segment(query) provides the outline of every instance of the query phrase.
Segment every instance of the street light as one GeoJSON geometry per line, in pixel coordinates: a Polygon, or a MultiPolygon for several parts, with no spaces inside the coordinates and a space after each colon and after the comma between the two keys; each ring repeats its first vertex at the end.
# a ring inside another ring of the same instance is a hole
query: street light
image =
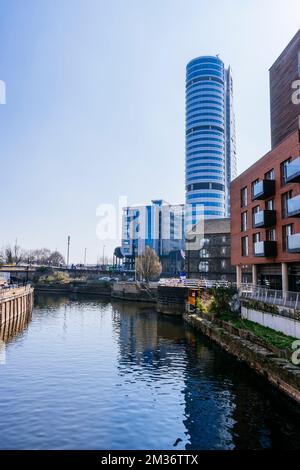
{"type": "Polygon", "coordinates": [[[70,234],[67,239],[67,267],[69,266],[69,262],[70,248],[70,234]]]}
{"type": "Polygon", "coordinates": [[[103,261],[102,259],[103,263],[102,261],[103,267],[105,263],[104,262],[105,251],[106,245],[103,245],[103,261]]]}

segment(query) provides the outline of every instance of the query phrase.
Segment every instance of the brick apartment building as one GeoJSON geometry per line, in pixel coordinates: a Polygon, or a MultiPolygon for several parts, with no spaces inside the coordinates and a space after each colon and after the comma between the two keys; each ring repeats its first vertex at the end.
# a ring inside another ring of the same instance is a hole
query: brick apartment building
{"type": "Polygon", "coordinates": [[[300,291],[300,135],[297,114],[300,115],[300,106],[293,103],[291,98],[292,92],[292,84],[300,70],[300,30],[277,60],[270,70],[271,92],[271,129],[273,149],[259,160],[232,182],[231,187],[231,263],[236,266],[237,283],[251,281],[255,284],[263,284],[276,289],[300,291]],[[290,100],[286,99],[287,87],[289,82],[290,100]],[[280,97],[280,85],[281,83],[283,96],[280,97]]]}

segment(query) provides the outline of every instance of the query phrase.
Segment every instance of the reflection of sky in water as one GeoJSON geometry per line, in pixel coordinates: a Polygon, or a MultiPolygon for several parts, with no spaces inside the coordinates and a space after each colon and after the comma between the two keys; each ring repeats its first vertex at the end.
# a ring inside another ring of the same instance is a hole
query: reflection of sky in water
{"type": "Polygon", "coordinates": [[[181,320],[159,316],[148,306],[85,299],[73,300],[58,297],[40,296],[29,324],[12,336],[7,344],[7,364],[0,366],[0,427],[2,448],[62,448],[128,449],[132,448],[155,449],[202,449],[259,448],[273,446],[296,447],[300,434],[295,418],[272,398],[269,388],[246,367],[239,364],[209,341],[183,325],[181,320]]]}

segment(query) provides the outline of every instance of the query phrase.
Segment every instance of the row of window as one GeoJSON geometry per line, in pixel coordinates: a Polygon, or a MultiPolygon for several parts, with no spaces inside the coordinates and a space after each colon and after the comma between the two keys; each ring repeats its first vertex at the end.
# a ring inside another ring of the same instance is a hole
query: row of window
{"type": "MultiPolygon", "coordinates": [[[[286,169],[287,165],[291,162],[292,158],[289,158],[280,164],[280,176],[281,186],[284,186],[286,183],[286,169]]],[[[241,207],[244,207],[248,205],[248,188],[246,185],[241,191],[241,207]]],[[[275,180],[276,178],[275,171],[276,170],[272,169],[265,173],[264,178],[266,180],[275,180]]],[[[255,179],[251,184],[252,192],[253,195],[253,189],[258,182],[259,184],[260,180],[259,179],[255,179]]]]}
{"type": "Polygon", "coordinates": [[[188,64],[187,68],[187,72],[194,71],[200,69],[206,69],[223,70],[224,68],[223,64],[221,62],[217,63],[210,63],[206,61],[204,62],[199,62],[201,61],[189,64],[188,64]]]}
{"type": "Polygon", "coordinates": [[[211,123],[218,124],[222,126],[224,125],[224,122],[221,120],[211,118],[208,118],[204,119],[196,119],[189,122],[187,126],[188,127],[196,125],[207,124],[211,123]]]}
{"type": "MultiPolygon", "coordinates": [[[[288,243],[288,237],[293,234],[294,226],[293,224],[289,224],[282,227],[282,247],[283,251],[287,251],[288,243]]],[[[245,236],[241,238],[241,252],[242,256],[249,256],[249,236],[245,236]]],[[[274,228],[266,229],[266,241],[276,241],[276,232],[274,228]]],[[[261,241],[261,234],[262,233],[258,232],[253,235],[252,239],[253,245],[261,241]]]]}
{"type": "MultiPolygon", "coordinates": [[[[202,167],[207,167],[205,166],[213,167],[224,168],[224,165],[221,163],[214,163],[210,162],[198,163],[200,162],[188,165],[187,166],[187,170],[189,170],[193,168],[202,167]]],[[[199,168],[199,171],[201,171],[201,168],[199,168]]]]}
{"type": "Polygon", "coordinates": [[[222,145],[214,144],[209,142],[207,143],[201,143],[194,145],[188,147],[187,150],[188,151],[199,148],[200,149],[206,148],[211,149],[209,148],[216,149],[224,149],[224,145],[222,145]]]}
{"type": "Polygon", "coordinates": [[[201,101],[194,101],[193,99],[193,101],[186,105],[186,110],[188,113],[194,110],[208,110],[215,109],[224,112],[224,107],[222,102],[218,102],[210,103],[212,102],[204,103],[200,100],[201,101]]]}
{"type": "Polygon", "coordinates": [[[215,90],[223,96],[224,92],[224,85],[221,83],[214,82],[210,81],[198,81],[194,83],[190,86],[188,87],[190,88],[186,88],[186,98],[191,95],[197,90],[215,91],[213,90],[215,90]]]}
{"type": "Polygon", "coordinates": [[[187,179],[189,183],[193,181],[198,181],[199,179],[204,180],[212,180],[223,181],[223,178],[219,176],[207,175],[200,175],[202,176],[192,177],[187,177],[187,179]]]}
{"type": "Polygon", "coordinates": [[[187,113],[187,122],[188,122],[194,118],[204,116],[219,117],[223,119],[224,114],[223,111],[214,110],[210,108],[208,111],[198,112],[191,113],[187,113]]]}
{"type": "Polygon", "coordinates": [[[187,69],[194,66],[195,65],[204,63],[213,64],[222,64],[223,66],[223,62],[217,57],[209,56],[202,56],[191,60],[187,65],[187,69]]]}
{"type": "Polygon", "coordinates": [[[198,159],[203,158],[206,156],[209,158],[210,154],[212,156],[220,155],[221,158],[224,154],[224,152],[218,150],[214,150],[209,152],[209,149],[205,150],[191,151],[193,152],[187,151],[187,157],[188,161],[194,160],[189,158],[189,157],[193,155],[198,155],[198,159]]]}
{"type": "Polygon", "coordinates": [[[225,74],[221,71],[214,70],[212,69],[207,69],[209,70],[204,70],[200,71],[200,70],[196,72],[192,72],[188,75],[187,80],[188,80],[187,83],[188,84],[190,80],[192,83],[194,77],[195,78],[202,76],[207,76],[218,77],[222,79],[223,79],[224,75],[225,74]]]}
{"type": "Polygon", "coordinates": [[[188,93],[186,97],[186,105],[187,105],[191,102],[195,102],[195,99],[202,98],[200,99],[207,98],[211,98],[211,101],[222,102],[223,102],[224,98],[224,96],[222,92],[216,89],[210,88],[196,87],[191,89],[188,93]]]}
{"type": "Polygon", "coordinates": [[[214,193],[207,193],[203,192],[201,193],[193,194],[189,194],[187,195],[187,199],[188,201],[192,199],[206,198],[223,199],[224,199],[224,194],[214,193]]]}
{"type": "Polygon", "coordinates": [[[186,131],[186,135],[187,137],[192,134],[194,135],[195,134],[199,132],[207,131],[208,130],[212,130],[217,131],[221,133],[224,133],[224,128],[222,127],[217,126],[213,125],[201,125],[199,126],[194,126],[193,128],[189,129],[186,131]]]}
{"type": "Polygon", "coordinates": [[[186,190],[189,191],[201,190],[206,189],[222,191],[224,192],[225,191],[225,187],[223,184],[211,182],[202,182],[198,183],[194,183],[189,185],[187,185],[186,190]]]}
{"type": "MultiPolygon", "coordinates": [[[[200,261],[199,264],[199,272],[203,273],[207,273],[210,271],[209,262],[210,261],[200,261]]],[[[221,269],[226,269],[226,267],[229,267],[229,263],[228,260],[220,260],[220,263],[221,269]]]]}
{"type": "MultiPolygon", "coordinates": [[[[294,191],[290,190],[281,195],[281,214],[282,218],[287,218],[288,216],[288,202],[293,196],[293,192],[294,191]]],[[[241,215],[241,230],[242,232],[247,230],[248,228],[248,211],[244,211],[241,215]]],[[[275,201],[274,199],[270,199],[265,202],[265,210],[275,210],[275,201]]],[[[255,214],[263,210],[264,209],[261,209],[260,205],[258,205],[252,208],[252,221],[253,219],[255,214]]]]}
{"type": "Polygon", "coordinates": [[[188,175],[200,174],[200,175],[204,173],[208,173],[224,175],[224,172],[225,171],[214,168],[201,168],[203,169],[189,170],[185,173],[188,175]]]}
{"type": "Polygon", "coordinates": [[[190,134],[187,138],[187,145],[191,144],[195,142],[207,140],[207,141],[224,142],[224,134],[220,132],[214,132],[208,133],[205,131],[203,132],[196,132],[192,134],[190,134]]]}

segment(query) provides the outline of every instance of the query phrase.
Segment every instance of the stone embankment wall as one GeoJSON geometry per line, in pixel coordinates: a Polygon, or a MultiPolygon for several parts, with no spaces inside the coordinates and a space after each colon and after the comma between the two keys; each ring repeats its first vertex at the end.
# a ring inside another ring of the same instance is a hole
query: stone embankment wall
{"type": "Polygon", "coordinates": [[[9,322],[18,317],[26,315],[29,312],[31,312],[33,305],[33,288],[29,286],[22,287],[18,287],[14,289],[2,290],[0,292],[0,325],[9,322]]]}
{"type": "Polygon", "coordinates": [[[259,374],[266,378],[273,386],[300,404],[300,367],[294,365],[287,359],[281,357],[277,357],[274,353],[267,348],[241,337],[231,333],[221,326],[199,316],[194,314],[185,314],[184,319],[191,325],[200,331],[223,348],[226,351],[236,357],[239,361],[244,362],[259,374]]]}

